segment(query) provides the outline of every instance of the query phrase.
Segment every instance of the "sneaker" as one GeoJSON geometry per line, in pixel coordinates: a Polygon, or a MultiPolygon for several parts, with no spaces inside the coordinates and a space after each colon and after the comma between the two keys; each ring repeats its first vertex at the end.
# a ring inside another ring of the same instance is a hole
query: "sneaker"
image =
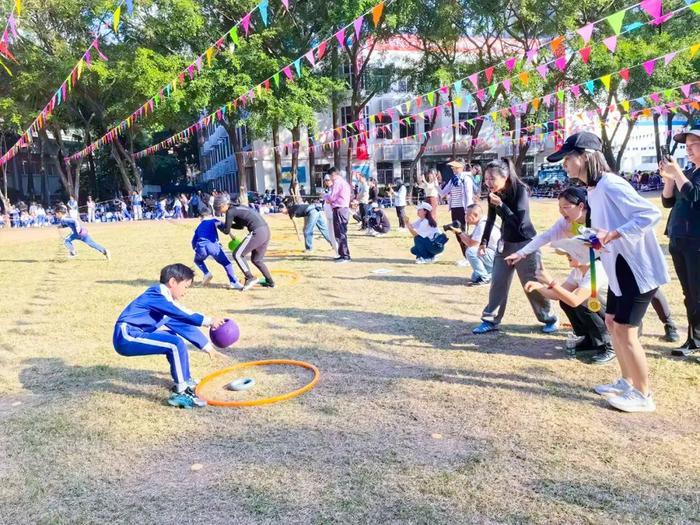
{"type": "Polygon", "coordinates": [[[653,400],[652,394],[645,395],[635,388],[631,388],[621,395],[612,397],[608,399],[608,403],[613,407],[624,412],[652,412],[656,410],[656,406],[653,400]]]}
{"type": "Polygon", "coordinates": [[[604,346],[599,352],[591,358],[591,363],[597,365],[601,365],[606,364],[612,361],[617,357],[612,347],[608,346],[604,346]]]}
{"type": "Polygon", "coordinates": [[[193,390],[189,386],[181,393],[173,392],[168,400],[168,404],[174,407],[189,409],[196,408],[201,408],[207,406],[207,402],[197,397],[193,390]]]}
{"type": "Polygon", "coordinates": [[[243,291],[245,291],[249,290],[258,284],[258,279],[257,279],[253,277],[249,277],[251,278],[247,278],[243,287],[243,291]]]}
{"type": "Polygon", "coordinates": [[[468,267],[469,265],[469,261],[466,259],[459,259],[461,260],[457,260],[455,264],[460,267],[468,267]]]}
{"type": "Polygon", "coordinates": [[[210,273],[208,273],[203,276],[203,280],[202,282],[203,286],[205,286],[209,284],[213,278],[213,275],[210,273]]]}
{"type": "Polygon", "coordinates": [[[480,278],[476,280],[470,280],[467,284],[467,286],[474,287],[490,284],[490,280],[480,278]]]}
{"type": "Polygon", "coordinates": [[[346,257],[341,257],[336,259],[335,258],[335,262],[339,264],[349,263],[351,260],[349,257],[345,258],[346,257]]]}
{"type": "Polygon", "coordinates": [[[234,290],[241,291],[245,288],[244,287],[241,283],[237,282],[233,283],[230,283],[229,287],[234,290]]]}
{"type": "Polygon", "coordinates": [[[258,284],[263,287],[272,288],[276,287],[274,281],[268,281],[267,279],[263,278],[258,281],[258,284]]]}
{"type": "Polygon", "coordinates": [[[609,384],[605,384],[594,387],[594,391],[600,395],[605,396],[618,396],[623,394],[634,387],[624,378],[619,378],[615,383],[609,384]]]}
{"type": "Polygon", "coordinates": [[[432,258],[424,258],[425,264],[431,264],[435,262],[434,258],[430,257],[432,258]]]}
{"type": "Polygon", "coordinates": [[[478,335],[488,333],[494,331],[499,331],[498,327],[494,324],[488,321],[484,321],[478,326],[473,329],[471,333],[478,335]]]}
{"type": "Polygon", "coordinates": [[[415,264],[426,264],[426,260],[423,258],[419,257],[415,259],[415,264]]]}
{"type": "Polygon", "coordinates": [[[670,342],[676,342],[680,340],[680,336],[677,329],[675,325],[671,324],[666,324],[664,327],[665,334],[662,338],[663,341],[670,342]]]}
{"type": "Polygon", "coordinates": [[[688,357],[698,353],[698,349],[692,341],[686,341],[682,346],[677,349],[671,350],[671,355],[681,357],[688,357]]]}
{"type": "Polygon", "coordinates": [[[77,257],[77,253],[69,253],[68,257],[71,258],[75,258],[77,257]]]}
{"type": "Polygon", "coordinates": [[[303,253],[306,255],[310,255],[314,253],[313,250],[314,249],[305,249],[303,253]]]}
{"type": "Polygon", "coordinates": [[[542,327],[541,331],[546,334],[550,334],[556,332],[558,329],[558,320],[554,320],[554,321],[547,323],[546,323],[544,327],[542,327]]]}
{"type": "Polygon", "coordinates": [[[111,261],[111,255],[109,251],[105,249],[104,255],[107,261],[111,261]]]}
{"type": "Polygon", "coordinates": [[[194,378],[190,378],[186,383],[187,387],[194,391],[199,383],[199,380],[194,378]]]}

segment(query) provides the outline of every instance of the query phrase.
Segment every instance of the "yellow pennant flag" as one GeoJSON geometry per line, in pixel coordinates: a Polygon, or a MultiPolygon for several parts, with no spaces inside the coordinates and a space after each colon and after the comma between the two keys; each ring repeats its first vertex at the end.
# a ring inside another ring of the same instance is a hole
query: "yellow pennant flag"
{"type": "Polygon", "coordinates": [[[206,53],[207,63],[209,67],[211,67],[211,63],[214,49],[215,48],[211,47],[207,49],[206,53]]]}
{"type": "Polygon", "coordinates": [[[115,33],[117,33],[120,19],[121,10],[121,6],[120,6],[114,11],[113,20],[113,25],[115,33]]]}
{"type": "Polygon", "coordinates": [[[20,16],[21,14],[21,0],[16,0],[15,4],[15,8],[17,16],[20,16]]]}
{"type": "Polygon", "coordinates": [[[690,58],[693,58],[700,48],[700,44],[694,44],[690,49],[690,58]]]}
{"type": "Polygon", "coordinates": [[[177,92],[177,79],[176,79],[172,81],[172,88],[173,94],[176,90],[177,92]]]}
{"type": "Polygon", "coordinates": [[[259,83],[257,86],[257,95],[259,98],[262,94],[262,87],[259,83]]]}
{"type": "Polygon", "coordinates": [[[462,103],[462,98],[460,97],[455,97],[454,101],[456,105],[461,107],[462,103]]]}
{"type": "Polygon", "coordinates": [[[77,69],[77,78],[80,79],[83,69],[83,61],[82,59],[78,62],[77,69]]]}
{"type": "Polygon", "coordinates": [[[5,64],[2,60],[0,60],[0,64],[5,70],[9,76],[12,76],[12,73],[5,64]]]}
{"type": "Polygon", "coordinates": [[[630,108],[630,104],[629,100],[623,100],[621,104],[623,108],[626,113],[629,113],[630,108]]]}
{"type": "Polygon", "coordinates": [[[611,75],[609,74],[600,78],[601,81],[607,90],[610,90],[611,79],[611,75]]]}

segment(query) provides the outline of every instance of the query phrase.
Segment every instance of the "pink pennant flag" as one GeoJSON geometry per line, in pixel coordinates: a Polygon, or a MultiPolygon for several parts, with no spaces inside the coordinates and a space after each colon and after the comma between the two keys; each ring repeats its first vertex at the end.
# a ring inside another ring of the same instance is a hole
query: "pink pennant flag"
{"type": "Polygon", "coordinates": [[[309,50],[305,55],[306,59],[308,60],[312,67],[316,66],[315,65],[315,58],[313,52],[313,50],[309,50]]]}
{"type": "Polygon", "coordinates": [[[527,52],[527,61],[530,62],[534,62],[534,61],[537,57],[538,53],[538,49],[536,48],[532,48],[534,49],[529,49],[527,52]]]}
{"type": "Polygon", "coordinates": [[[335,36],[341,48],[344,47],[345,37],[345,29],[343,28],[336,33],[335,36]]]}
{"type": "Polygon", "coordinates": [[[483,103],[483,102],[485,98],[485,93],[483,89],[479,89],[481,90],[478,90],[476,95],[479,100],[483,103]]]}
{"type": "Polygon", "coordinates": [[[578,98],[581,94],[580,87],[579,85],[572,85],[570,89],[573,94],[578,98]]]}
{"type": "Polygon", "coordinates": [[[685,97],[689,97],[690,92],[692,84],[686,84],[680,88],[685,97]]]}
{"type": "Polygon", "coordinates": [[[92,63],[92,59],[90,50],[88,48],[88,52],[87,50],[84,56],[85,60],[85,62],[89,65],[93,64],[92,63]]]}
{"type": "Polygon", "coordinates": [[[566,56],[560,56],[555,62],[555,64],[559,70],[563,72],[566,68],[567,60],[566,56]]]}
{"type": "Polygon", "coordinates": [[[292,80],[293,76],[290,66],[287,66],[283,68],[283,71],[287,78],[287,79],[292,80]]]}
{"type": "Polygon", "coordinates": [[[587,47],[580,49],[579,52],[584,63],[588,63],[590,57],[591,49],[590,47],[587,47]]]}
{"type": "Polygon", "coordinates": [[[510,93],[511,89],[511,80],[509,79],[504,79],[502,82],[502,84],[506,92],[506,93],[510,93]]]}
{"type": "Polygon", "coordinates": [[[104,61],[108,61],[108,58],[104,55],[100,49],[99,44],[99,40],[100,39],[96,38],[95,39],[92,43],[92,47],[97,51],[100,58],[104,61]]]}
{"type": "Polygon", "coordinates": [[[613,35],[603,40],[604,45],[606,46],[611,53],[614,53],[616,49],[617,43],[617,35],[613,35]]]}
{"type": "Polygon", "coordinates": [[[8,34],[7,30],[5,30],[2,35],[2,43],[6,45],[9,43],[8,40],[8,34]]]}
{"type": "Polygon", "coordinates": [[[251,12],[249,12],[241,19],[241,23],[244,29],[245,35],[248,36],[249,32],[250,25],[251,19],[251,12]]]}
{"type": "Polygon", "coordinates": [[[663,24],[673,17],[674,13],[675,12],[669,12],[667,14],[654,19],[649,23],[654,26],[658,26],[663,24]]]}
{"type": "Polygon", "coordinates": [[[364,18],[364,17],[360,16],[353,22],[356,39],[358,39],[359,41],[364,18]]]}
{"type": "Polygon", "coordinates": [[[626,81],[629,81],[630,76],[628,68],[623,68],[625,69],[620,70],[619,74],[621,78],[622,78],[626,81]]]}
{"type": "Polygon", "coordinates": [[[653,93],[648,96],[657,104],[660,104],[661,102],[660,98],[658,94],[659,93],[653,93]]]}
{"type": "Polygon", "coordinates": [[[594,27],[594,23],[590,23],[578,29],[577,32],[583,39],[584,43],[586,44],[590,41],[594,27]]]}
{"type": "Polygon", "coordinates": [[[196,65],[198,72],[201,72],[202,66],[202,56],[200,55],[196,60],[196,65]]]}
{"type": "Polygon", "coordinates": [[[194,77],[194,65],[192,64],[190,64],[187,69],[190,79],[191,81],[194,77]]]}
{"type": "Polygon", "coordinates": [[[666,66],[676,57],[677,53],[678,52],[672,52],[665,55],[664,59],[664,63],[666,66]]]}
{"type": "Polygon", "coordinates": [[[16,40],[17,38],[16,22],[13,14],[10,14],[10,16],[8,19],[8,24],[13,35],[16,40]]]}
{"type": "Polygon", "coordinates": [[[538,65],[536,69],[543,79],[546,78],[547,75],[549,71],[547,64],[538,65]]]}
{"type": "Polygon", "coordinates": [[[289,9],[289,0],[281,0],[281,1],[283,5],[288,12],[289,9]]]}
{"type": "Polygon", "coordinates": [[[509,72],[509,73],[512,72],[517,62],[517,57],[512,57],[506,61],[506,65],[509,72]]]}
{"type": "Polygon", "coordinates": [[[657,19],[661,16],[662,12],[662,0],[645,0],[641,2],[640,6],[652,19],[657,19]]]}
{"type": "Polygon", "coordinates": [[[489,83],[492,81],[493,75],[495,68],[494,66],[489,66],[491,67],[486,68],[484,72],[487,80],[489,83]]]}
{"type": "Polygon", "coordinates": [[[468,78],[477,90],[478,88],[478,73],[471,74],[468,78]]]}
{"type": "Polygon", "coordinates": [[[546,106],[550,106],[551,96],[552,95],[547,95],[543,97],[543,102],[546,106]]]}
{"type": "Polygon", "coordinates": [[[654,72],[656,63],[656,59],[651,59],[653,60],[646,61],[643,65],[644,69],[648,75],[648,76],[652,76],[653,72],[654,72]]]}

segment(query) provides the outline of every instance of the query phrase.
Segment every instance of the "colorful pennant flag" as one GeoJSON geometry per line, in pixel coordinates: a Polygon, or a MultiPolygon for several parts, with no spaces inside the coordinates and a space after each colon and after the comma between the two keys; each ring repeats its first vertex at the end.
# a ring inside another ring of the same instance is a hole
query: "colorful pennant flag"
{"type": "Polygon", "coordinates": [[[578,29],[577,32],[582,38],[584,42],[584,44],[588,44],[591,38],[593,31],[594,27],[594,23],[590,23],[578,29]]]}
{"type": "Polygon", "coordinates": [[[626,10],[621,10],[611,15],[606,18],[607,21],[610,25],[616,36],[620,33],[626,10]]]}
{"type": "Polygon", "coordinates": [[[603,40],[604,45],[606,46],[611,53],[614,53],[616,49],[618,36],[614,35],[603,40]]]}
{"type": "Polygon", "coordinates": [[[384,6],[384,2],[381,2],[372,9],[373,25],[374,23],[375,28],[377,27],[381,18],[383,12],[384,6]]]}

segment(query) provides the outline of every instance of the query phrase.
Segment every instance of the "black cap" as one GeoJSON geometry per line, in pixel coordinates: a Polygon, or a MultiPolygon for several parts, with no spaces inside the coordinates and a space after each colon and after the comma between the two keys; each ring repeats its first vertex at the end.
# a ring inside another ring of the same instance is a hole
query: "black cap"
{"type": "Polygon", "coordinates": [[[686,131],[677,134],[673,137],[676,142],[685,144],[688,135],[694,135],[700,138],[700,124],[696,124],[686,131]]]}
{"type": "Polygon", "coordinates": [[[577,151],[582,152],[587,150],[590,151],[602,151],[602,142],[598,136],[589,132],[579,132],[568,137],[560,149],[547,157],[547,162],[559,162],[567,155],[572,152],[577,151]]]}

